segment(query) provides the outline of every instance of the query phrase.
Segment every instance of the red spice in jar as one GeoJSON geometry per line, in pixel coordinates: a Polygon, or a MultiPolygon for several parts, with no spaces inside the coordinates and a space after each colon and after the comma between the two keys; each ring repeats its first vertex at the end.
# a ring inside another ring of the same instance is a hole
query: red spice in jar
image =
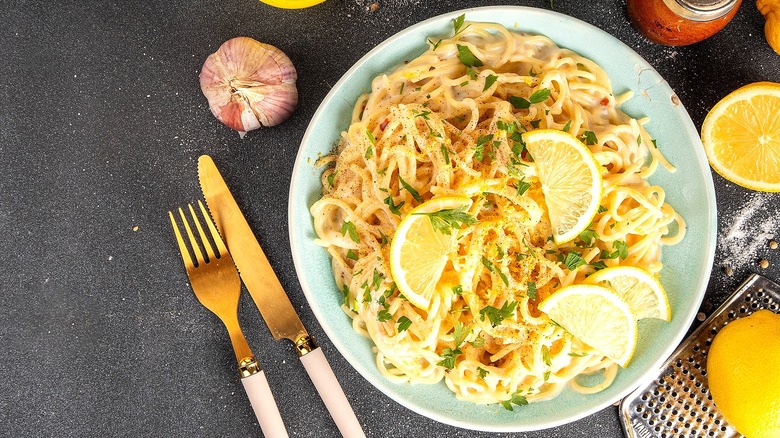
{"type": "Polygon", "coordinates": [[[627,6],[628,14],[635,27],[643,34],[652,41],[664,45],[678,46],[689,45],[706,39],[718,32],[731,20],[736,13],[742,0],[627,0],[627,6]]]}

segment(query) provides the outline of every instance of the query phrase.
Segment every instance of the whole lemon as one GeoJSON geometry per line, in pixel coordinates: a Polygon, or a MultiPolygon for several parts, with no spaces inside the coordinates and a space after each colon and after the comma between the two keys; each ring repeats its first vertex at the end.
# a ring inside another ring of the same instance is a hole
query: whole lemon
{"type": "Polygon", "coordinates": [[[709,351],[707,362],[707,373],[710,391],[715,405],[729,423],[748,438],[780,438],[780,316],[768,310],[759,310],[749,316],[741,318],[729,323],[716,334],[709,351]]]}

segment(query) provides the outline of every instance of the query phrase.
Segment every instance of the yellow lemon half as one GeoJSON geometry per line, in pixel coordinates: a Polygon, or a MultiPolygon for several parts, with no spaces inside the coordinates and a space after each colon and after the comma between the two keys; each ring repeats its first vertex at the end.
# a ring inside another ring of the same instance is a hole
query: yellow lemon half
{"type": "Polygon", "coordinates": [[[588,227],[598,211],[602,194],[602,179],[599,166],[589,149],[580,141],[571,134],[557,130],[533,130],[522,135],[529,151],[534,160],[538,177],[542,187],[555,242],[561,244],[572,240],[588,227]]]}
{"type": "Polygon", "coordinates": [[[730,424],[748,438],[761,438],[780,437],[780,316],[768,310],[759,310],[751,315],[730,322],[717,333],[708,352],[707,369],[708,385],[715,405],[730,424]]]}
{"type": "Polygon", "coordinates": [[[760,82],[747,85],[734,91],[726,96],[711,109],[703,123],[701,133],[702,142],[710,164],[715,171],[725,178],[741,186],[755,190],[774,192],[780,191],[780,83],[760,82]]]}

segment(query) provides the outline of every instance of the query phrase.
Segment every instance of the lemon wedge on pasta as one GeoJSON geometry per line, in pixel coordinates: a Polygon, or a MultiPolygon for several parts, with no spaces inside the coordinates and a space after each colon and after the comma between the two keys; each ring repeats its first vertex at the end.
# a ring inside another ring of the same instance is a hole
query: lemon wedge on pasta
{"type": "Polygon", "coordinates": [[[541,184],[552,228],[553,237],[557,245],[571,241],[587,228],[598,211],[602,193],[602,180],[599,165],[586,145],[567,132],[556,130],[533,130],[522,135],[528,151],[534,159],[538,178],[541,184]]]}
{"type": "Polygon", "coordinates": [[[564,287],[543,300],[537,308],[547,314],[551,320],[560,325],[580,341],[588,345],[614,361],[622,367],[626,367],[634,354],[637,341],[637,320],[626,302],[614,292],[602,286],[578,284],[564,287]]]}
{"type": "Polygon", "coordinates": [[[586,282],[606,287],[617,293],[628,305],[630,309],[638,319],[649,318],[657,318],[668,322],[672,316],[667,296],[663,287],[655,276],[643,269],[631,266],[615,266],[598,271],[587,277],[586,282]]]}
{"type": "Polygon", "coordinates": [[[472,202],[469,197],[441,197],[429,200],[410,211],[400,223],[393,236],[390,249],[390,266],[392,276],[401,293],[414,305],[422,309],[428,309],[437,284],[449,259],[449,255],[457,246],[457,233],[454,229],[447,234],[436,227],[430,215],[444,212],[461,211],[471,206],[472,202]]]}

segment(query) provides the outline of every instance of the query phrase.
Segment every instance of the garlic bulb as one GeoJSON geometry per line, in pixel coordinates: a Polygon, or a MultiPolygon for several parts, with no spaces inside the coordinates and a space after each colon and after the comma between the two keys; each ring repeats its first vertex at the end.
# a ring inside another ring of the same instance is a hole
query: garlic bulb
{"type": "Polygon", "coordinates": [[[209,103],[210,108],[215,117],[229,127],[239,132],[241,138],[250,130],[277,125],[289,117],[297,105],[298,95],[296,86],[297,74],[295,68],[289,58],[278,48],[260,42],[248,37],[237,37],[224,42],[218,50],[207,58],[200,73],[200,86],[209,103]]]}

